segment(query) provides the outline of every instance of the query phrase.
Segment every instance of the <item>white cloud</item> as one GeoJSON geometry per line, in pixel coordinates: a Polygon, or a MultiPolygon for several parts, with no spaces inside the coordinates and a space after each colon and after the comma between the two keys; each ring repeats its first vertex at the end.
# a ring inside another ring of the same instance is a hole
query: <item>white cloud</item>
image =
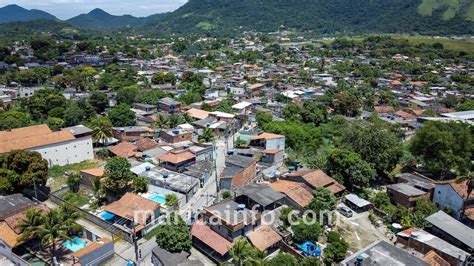
{"type": "Polygon", "coordinates": [[[111,14],[116,15],[130,14],[136,16],[146,16],[154,14],[172,11],[176,9],[188,1],[186,0],[106,0],[38,0],[34,1],[30,0],[0,0],[0,7],[11,4],[16,4],[28,9],[39,9],[50,13],[61,19],[67,19],[83,13],[87,13],[94,8],[100,8],[111,14]]]}

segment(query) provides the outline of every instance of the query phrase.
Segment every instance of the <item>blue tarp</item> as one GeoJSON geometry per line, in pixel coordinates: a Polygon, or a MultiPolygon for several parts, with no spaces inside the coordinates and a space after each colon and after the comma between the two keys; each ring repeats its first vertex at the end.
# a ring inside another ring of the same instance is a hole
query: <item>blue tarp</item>
{"type": "Polygon", "coordinates": [[[297,245],[300,250],[302,250],[304,255],[309,256],[320,256],[321,254],[321,249],[313,243],[309,241],[305,242],[305,243],[297,245]]]}
{"type": "Polygon", "coordinates": [[[105,212],[101,214],[101,217],[105,220],[110,220],[114,218],[115,216],[115,215],[109,212],[105,211],[105,212]]]}

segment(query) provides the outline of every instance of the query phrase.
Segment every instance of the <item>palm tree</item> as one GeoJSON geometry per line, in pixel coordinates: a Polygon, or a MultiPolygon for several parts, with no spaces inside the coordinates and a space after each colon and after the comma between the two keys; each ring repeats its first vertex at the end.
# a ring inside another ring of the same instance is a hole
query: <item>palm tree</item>
{"type": "Polygon", "coordinates": [[[174,194],[169,194],[165,196],[166,204],[166,205],[173,208],[175,210],[179,203],[179,201],[178,197],[174,194]]]}
{"type": "Polygon", "coordinates": [[[252,262],[251,264],[255,266],[264,266],[266,265],[268,261],[267,257],[268,255],[267,251],[260,251],[262,250],[255,249],[254,253],[254,257],[251,262],[252,262]]]}
{"type": "Polygon", "coordinates": [[[75,222],[80,218],[81,218],[81,214],[75,210],[73,206],[69,204],[63,204],[59,209],[59,213],[60,219],[64,224],[64,225],[70,229],[69,232],[71,235],[74,231],[78,232],[77,231],[81,230],[82,227],[75,222]]]}
{"type": "Polygon", "coordinates": [[[31,208],[26,211],[26,217],[22,220],[18,226],[18,227],[22,233],[19,239],[21,241],[27,240],[29,239],[38,237],[38,226],[39,226],[44,223],[44,218],[43,214],[41,210],[36,208],[31,208]]]}
{"type": "Polygon", "coordinates": [[[113,132],[112,129],[113,125],[107,117],[99,116],[94,118],[93,118],[91,122],[90,121],[90,126],[93,131],[93,139],[95,143],[106,143],[109,138],[113,136],[113,132]]]}
{"type": "Polygon", "coordinates": [[[241,266],[245,264],[250,260],[251,260],[253,255],[255,252],[254,248],[253,248],[247,240],[243,239],[239,239],[234,242],[234,246],[229,250],[229,252],[232,258],[232,264],[237,266],[241,266]]]}
{"type": "Polygon", "coordinates": [[[471,194],[474,189],[474,172],[470,171],[465,175],[462,175],[457,178],[456,181],[458,183],[462,183],[466,182],[467,189],[467,193],[466,198],[463,205],[462,210],[461,216],[464,216],[464,213],[467,206],[467,204],[466,204],[471,194]]]}
{"type": "Polygon", "coordinates": [[[209,128],[205,128],[203,133],[198,139],[201,143],[205,143],[212,142],[214,140],[214,136],[212,130],[209,128]]]}
{"type": "Polygon", "coordinates": [[[153,124],[158,128],[163,129],[167,129],[170,127],[170,123],[169,118],[161,114],[159,115],[158,116],[156,122],[153,124]]]}
{"type": "Polygon", "coordinates": [[[70,240],[69,227],[68,222],[64,221],[59,209],[53,209],[47,213],[44,217],[43,224],[37,227],[37,233],[42,244],[47,245],[51,245],[52,248],[51,253],[52,257],[54,257],[56,253],[56,245],[58,241],[65,240],[70,240]]]}

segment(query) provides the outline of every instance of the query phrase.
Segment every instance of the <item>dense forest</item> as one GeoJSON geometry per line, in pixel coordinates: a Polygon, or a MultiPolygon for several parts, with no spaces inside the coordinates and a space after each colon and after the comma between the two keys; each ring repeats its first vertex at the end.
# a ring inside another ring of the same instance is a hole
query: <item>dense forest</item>
{"type": "Polygon", "coordinates": [[[164,31],[183,33],[202,32],[212,32],[229,33],[242,30],[254,30],[266,32],[275,31],[283,27],[289,29],[311,31],[324,34],[341,33],[412,33],[435,34],[474,34],[474,22],[468,20],[462,12],[455,13],[450,19],[443,19],[445,11],[441,8],[426,8],[424,16],[420,15],[419,6],[423,4],[421,0],[378,0],[374,1],[358,0],[276,0],[266,1],[244,0],[239,1],[219,0],[192,0],[158,23],[147,25],[148,30],[159,32],[164,31]]]}

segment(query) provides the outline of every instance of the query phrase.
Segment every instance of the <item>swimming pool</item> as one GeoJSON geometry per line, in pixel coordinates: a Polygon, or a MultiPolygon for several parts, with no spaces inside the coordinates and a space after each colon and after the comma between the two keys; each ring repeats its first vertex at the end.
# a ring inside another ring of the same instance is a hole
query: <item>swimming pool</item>
{"type": "Polygon", "coordinates": [[[63,244],[64,246],[65,247],[73,252],[80,250],[88,245],[86,241],[83,240],[78,237],[73,237],[71,240],[67,241],[63,244]]]}
{"type": "Polygon", "coordinates": [[[157,202],[163,205],[167,204],[166,203],[166,198],[163,196],[159,194],[153,193],[147,198],[153,201],[157,202]]]}

